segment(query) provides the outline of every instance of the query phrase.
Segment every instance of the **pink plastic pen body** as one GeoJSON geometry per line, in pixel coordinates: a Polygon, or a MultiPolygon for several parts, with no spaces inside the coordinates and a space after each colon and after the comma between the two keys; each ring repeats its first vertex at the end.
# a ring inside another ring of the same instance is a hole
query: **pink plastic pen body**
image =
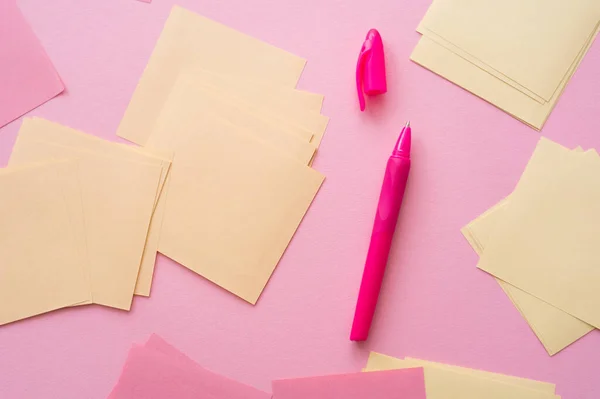
{"type": "Polygon", "coordinates": [[[394,151],[388,161],[380,196],[369,248],[359,293],[350,339],[354,341],[363,341],[367,339],[374,314],[394,234],[410,168],[410,156],[411,130],[408,123],[401,133],[394,151]]]}

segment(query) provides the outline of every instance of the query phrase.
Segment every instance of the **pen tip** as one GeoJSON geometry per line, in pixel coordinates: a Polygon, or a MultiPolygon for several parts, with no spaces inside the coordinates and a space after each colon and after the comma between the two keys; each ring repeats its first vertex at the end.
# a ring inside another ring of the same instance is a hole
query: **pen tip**
{"type": "Polygon", "coordinates": [[[405,128],[411,127],[410,126],[410,121],[407,121],[406,126],[405,124],[405,128]]]}

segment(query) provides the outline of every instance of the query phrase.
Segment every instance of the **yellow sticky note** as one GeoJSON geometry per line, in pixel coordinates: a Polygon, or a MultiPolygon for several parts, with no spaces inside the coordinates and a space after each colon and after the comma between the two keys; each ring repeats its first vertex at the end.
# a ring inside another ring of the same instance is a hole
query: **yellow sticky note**
{"type": "Polygon", "coordinates": [[[97,153],[40,141],[18,141],[11,156],[10,165],[15,166],[50,160],[75,159],[79,161],[79,179],[83,204],[93,303],[99,304],[125,310],[130,308],[154,205],[161,172],[161,166],[127,161],[116,157],[103,156],[97,153]]]}
{"type": "Polygon", "coordinates": [[[192,75],[183,73],[175,85],[166,102],[154,128],[149,137],[147,147],[174,150],[181,135],[186,134],[196,134],[196,130],[206,130],[205,123],[213,129],[218,120],[222,130],[243,129],[257,138],[271,145],[280,152],[305,164],[309,163],[315,152],[315,146],[309,143],[312,133],[305,131],[292,131],[250,112],[243,106],[233,103],[218,93],[208,89],[192,75]]]}
{"type": "MultiPolygon", "coordinates": [[[[525,319],[550,355],[555,354],[593,330],[592,326],[549,304],[501,280],[496,280],[525,319]]],[[[504,218],[506,210],[504,205],[510,200],[510,196],[488,210],[464,227],[461,231],[477,254],[481,255],[495,227],[504,218]]]]}
{"type": "Polygon", "coordinates": [[[484,0],[442,0],[434,2],[423,21],[422,25],[497,71],[510,78],[544,99],[550,101],[587,40],[594,30],[600,18],[600,4],[594,0],[573,0],[566,8],[562,0],[510,0],[501,2],[484,0]]]}
{"type": "Polygon", "coordinates": [[[168,153],[149,153],[149,149],[142,149],[118,143],[110,142],[65,126],[39,118],[25,118],[19,131],[17,141],[44,141],[94,152],[113,157],[117,157],[128,161],[153,164],[161,167],[161,174],[155,200],[155,207],[147,237],[135,290],[136,295],[149,296],[152,280],[164,207],[157,205],[160,192],[163,188],[171,164],[172,154],[168,153]]]}
{"type": "Polygon", "coordinates": [[[77,179],[77,162],[60,162],[16,170],[6,169],[0,171],[0,221],[0,251],[2,258],[0,271],[0,325],[37,315],[61,308],[91,302],[91,291],[86,272],[87,252],[84,241],[78,239],[83,225],[81,196],[77,179]]]}
{"type": "Polygon", "coordinates": [[[147,138],[168,94],[183,66],[197,66],[210,71],[247,78],[251,80],[263,80],[273,84],[291,88],[295,87],[305,65],[305,60],[280,49],[180,7],[175,6],[172,10],[146,68],[142,76],[117,132],[119,136],[140,145],[145,145],[147,138]]]}
{"type": "Polygon", "coordinates": [[[268,81],[256,79],[250,79],[242,77],[238,75],[230,75],[204,69],[200,67],[185,67],[182,72],[192,73],[205,82],[230,92],[238,93],[241,97],[266,106],[284,107],[290,111],[306,113],[308,115],[319,115],[323,104],[324,99],[324,95],[273,84],[268,81]]]}
{"type": "Polygon", "coordinates": [[[398,359],[376,353],[371,351],[367,366],[363,371],[368,371],[424,367],[427,399],[503,399],[507,398],[516,399],[559,399],[554,393],[555,385],[547,383],[515,377],[429,362],[413,359],[398,359]]]}
{"type": "Polygon", "coordinates": [[[217,75],[211,74],[203,70],[189,69],[185,73],[195,82],[204,86],[208,92],[228,97],[230,102],[234,102],[242,108],[249,110],[264,119],[270,120],[279,126],[284,126],[293,133],[302,135],[303,131],[312,133],[311,143],[318,147],[321,142],[328,124],[329,118],[301,107],[296,104],[295,98],[290,98],[290,94],[295,94],[300,91],[280,87],[278,91],[273,91],[267,86],[254,86],[225,79],[217,75]],[[296,133],[299,129],[300,133],[296,133]]]}
{"type": "Polygon", "coordinates": [[[542,128],[561,95],[568,82],[591,45],[598,32],[597,27],[596,30],[588,40],[550,100],[542,104],[510,85],[500,80],[493,75],[464,59],[428,36],[423,36],[411,55],[411,60],[459,86],[508,113],[525,123],[538,130],[542,128]]]}
{"type": "Polygon", "coordinates": [[[322,175],[297,161],[281,154],[271,146],[257,140],[250,135],[234,129],[224,131],[219,123],[210,124],[210,119],[201,131],[183,124],[171,126],[171,131],[178,136],[166,199],[166,208],[159,247],[160,252],[252,304],[256,302],[324,179],[322,175]],[[184,131],[187,127],[194,135],[184,131]]]}
{"type": "Polygon", "coordinates": [[[600,157],[594,152],[576,154],[542,138],[508,203],[506,215],[494,230],[479,261],[478,267],[511,284],[596,327],[600,326],[600,314],[597,309],[600,301],[597,285],[600,281],[596,266],[600,260],[593,238],[598,236],[598,222],[600,211],[596,202],[600,195],[597,191],[600,178],[600,157]]]}

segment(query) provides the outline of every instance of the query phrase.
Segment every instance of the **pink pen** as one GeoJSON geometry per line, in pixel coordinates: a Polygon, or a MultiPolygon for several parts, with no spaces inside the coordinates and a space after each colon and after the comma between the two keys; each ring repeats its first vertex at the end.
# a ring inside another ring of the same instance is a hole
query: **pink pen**
{"type": "Polygon", "coordinates": [[[359,293],[350,339],[354,341],[365,341],[368,337],[379,294],[400,209],[404,194],[410,168],[411,129],[409,121],[401,132],[393,152],[388,161],[380,196],[369,248],[359,293]]]}

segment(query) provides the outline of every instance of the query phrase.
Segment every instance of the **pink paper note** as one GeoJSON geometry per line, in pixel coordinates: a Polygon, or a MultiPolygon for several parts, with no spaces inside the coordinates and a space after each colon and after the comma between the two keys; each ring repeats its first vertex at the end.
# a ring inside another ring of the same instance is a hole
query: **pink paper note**
{"type": "Polygon", "coordinates": [[[273,399],[401,399],[426,399],[423,368],[407,369],[347,374],[314,377],[278,380],[272,382],[273,392],[273,399]]]}
{"type": "Polygon", "coordinates": [[[196,399],[270,399],[271,395],[204,369],[186,356],[157,336],[152,336],[145,346],[134,345],[129,354],[119,380],[110,395],[108,399],[161,399],[165,398],[196,399]]]}
{"type": "Polygon", "coordinates": [[[49,100],[64,91],[63,83],[37,38],[17,6],[15,0],[0,0],[0,127],[12,121],[49,100]]]}
{"type": "Polygon", "coordinates": [[[153,334],[144,346],[145,348],[153,350],[169,357],[172,362],[176,364],[181,368],[190,370],[196,373],[198,381],[203,384],[205,391],[213,395],[218,398],[237,399],[271,399],[271,394],[264,392],[252,387],[218,374],[206,369],[201,366],[157,335],[153,334]]]}

